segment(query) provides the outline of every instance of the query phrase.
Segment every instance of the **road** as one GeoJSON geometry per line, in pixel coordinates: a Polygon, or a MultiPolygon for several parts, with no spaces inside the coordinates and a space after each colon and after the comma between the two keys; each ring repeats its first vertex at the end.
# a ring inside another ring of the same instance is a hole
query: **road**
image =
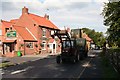
{"type": "MultiPolygon", "coordinates": [[[[50,56],[44,59],[36,60],[38,61],[29,62],[22,64],[5,68],[2,70],[2,77],[5,78],[85,78],[90,77],[90,74],[92,74],[91,70],[96,71],[97,69],[99,74],[99,69],[97,68],[96,63],[93,62],[98,60],[93,60],[95,59],[99,56],[96,55],[101,51],[95,50],[94,51],[90,51],[89,53],[89,57],[87,58],[86,59],[74,64],[72,63],[57,64],[55,58],[55,56],[50,56]],[[91,71],[90,73],[89,71],[90,71],[91,71]]],[[[93,79],[95,77],[100,77],[99,75],[95,73],[93,77],[92,75],[93,79]]]]}

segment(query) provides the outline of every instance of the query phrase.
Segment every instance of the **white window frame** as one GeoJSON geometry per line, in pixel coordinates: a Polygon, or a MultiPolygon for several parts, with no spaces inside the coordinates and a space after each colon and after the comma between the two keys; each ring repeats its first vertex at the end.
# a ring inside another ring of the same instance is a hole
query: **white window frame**
{"type": "Polygon", "coordinates": [[[46,42],[45,41],[41,43],[45,46],[41,48],[43,49],[41,50],[46,50],[46,42]]]}
{"type": "Polygon", "coordinates": [[[28,42],[27,44],[31,44],[30,43],[32,44],[32,47],[28,47],[29,49],[33,49],[34,47],[34,42],[28,42]]]}

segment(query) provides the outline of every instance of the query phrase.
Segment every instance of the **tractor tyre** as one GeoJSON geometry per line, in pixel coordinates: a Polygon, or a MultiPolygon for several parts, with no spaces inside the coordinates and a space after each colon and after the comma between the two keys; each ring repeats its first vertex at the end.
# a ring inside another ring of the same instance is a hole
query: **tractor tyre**
{"type": "Polygon", "coordinates": [[[56,57],[56,61],[59,65],[61,63],[61,59],[60,56],[58,56],[56,57]]]}

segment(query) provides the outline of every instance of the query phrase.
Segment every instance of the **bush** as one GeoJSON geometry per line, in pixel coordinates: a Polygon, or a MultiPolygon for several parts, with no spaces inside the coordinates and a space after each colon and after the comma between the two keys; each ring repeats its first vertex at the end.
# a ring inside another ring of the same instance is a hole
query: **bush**
{"type": "Polygon", "coordinates": [[[109,53],[111,54],[115,52],[120,53],[120,48],[112,48],[108,50],[108,54],[109,53]]]}
{"type": "MultiPolygon", "coordinates": [[[[103,73],[103,78],[109,78],[107,79],[112,78],[119,78],[119,74],[116,72],[115,71],[112,65],[109,60],[108,55],[107,57],[105,53],[104,55],[102,51],[100,55],[101,59],[101,65],[103,66],[101,66],[103,70],[104,74],[103,73]]],[[[114,50],[110,50],[108,51],[113,51],[114,50]]],[[[110,53],[111,53],[112,52],[110,52],[110,53]]]]}

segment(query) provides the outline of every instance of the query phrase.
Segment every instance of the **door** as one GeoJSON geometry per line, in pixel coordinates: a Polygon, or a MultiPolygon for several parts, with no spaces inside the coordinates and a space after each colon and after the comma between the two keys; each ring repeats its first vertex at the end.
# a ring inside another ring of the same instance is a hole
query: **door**
{"type": "Polygon", "coordinates": [[[53,53],[56,53],[56,44],[53,44],[53,53]]]}
{"type": "Polygon", "coordinates": [[[13,43],[7,43],[3,45],[5,46],[4,47],[5,53],[13,52],[11,51],[15,50],[15,44],[13,43]]]}
{"type": "Polygon", "coordinates": [[[53,49],[55,49],[55,44],[53,44],[53,49]]]}

